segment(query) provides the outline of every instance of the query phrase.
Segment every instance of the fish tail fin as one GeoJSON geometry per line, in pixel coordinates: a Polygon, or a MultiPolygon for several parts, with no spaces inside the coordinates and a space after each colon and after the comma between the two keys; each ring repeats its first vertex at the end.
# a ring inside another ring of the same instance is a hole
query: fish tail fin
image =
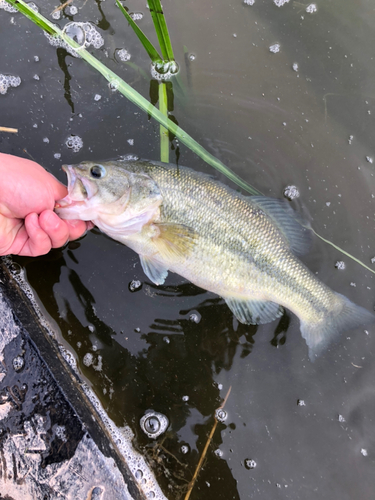
{"type": "Polygon", "coordinates": [[[342,306],[339,310],[339,312],[335,311],[327,314],[325,318],[317,323],[311,323],[302,321],[300,327],[303,338],[305,339],[309,349],[309,357],[312,362],[324,349],[324,348],[342,332],[375,322],[375,315],[362,307],[358,306],[341,294],[336,293],[336,296],[340,299],[342,306]]]}

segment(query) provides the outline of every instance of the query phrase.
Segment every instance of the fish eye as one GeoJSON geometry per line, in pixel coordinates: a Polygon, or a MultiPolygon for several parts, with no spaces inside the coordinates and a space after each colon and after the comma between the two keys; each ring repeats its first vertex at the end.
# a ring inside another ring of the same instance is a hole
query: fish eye
{"type": "Polygon", "coordinates": [[[91,176],[96,179],[100,179],[100,178],[104,177],[105,173],[106,173],[104,167],[100,165],[95,165],[91,167],[90,172],[91,176]]]}

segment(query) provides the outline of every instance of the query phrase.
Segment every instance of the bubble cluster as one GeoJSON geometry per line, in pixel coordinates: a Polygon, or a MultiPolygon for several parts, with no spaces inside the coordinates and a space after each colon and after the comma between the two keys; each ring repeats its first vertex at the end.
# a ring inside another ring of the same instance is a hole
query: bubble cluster
{"type": "Polygon", "coordinates": [[[24,359],[22,356],[18,356],[13,359],[13,367],[16,372],[20,371],[23,368],[24,364],[24,359]]]}
{"type": "Polygon", "coordinates": [[[228,416],[227,412],[224,409],[220,408],[215,411],[215,415],[216,419],[220,422],[224,422],[227,418],[228,416]]]}
{"type": "Polygon", "coordinates": [[[284,197],[290,200],[292,200],[299,197],[300,195],[299,191],[297,187],[293,185],[290,185],[285,188],[283,193],[284,197]]]}
{"type": "Polygon", "coordinates": [[[68,137],[65,143],[68,148],[73,150],[73,152],[79,152],[80,150],[83,146],[83,140],[78,136],[72,135],[68,137]]]}
{"type": "Polygon", "coordinates": [[[0,9],[2,9],[10,13],[17,13],[18,11],[16,8],[11,5],[5,0],[0,0],[0,9]]]}
{"type": "Polygon", "coordinates": [[[269,51],[272,53],[276,53],[280,52],[280,44],[278,43],[276,43],[274,44],[269,47],[269,51]]]}
{"type": "Polygon", "coordinates": [[[169,62],[159,62],[151,64],[151,74],[154,79],[159,80],[168,80],[179,72],[179,65],[174,61],[169,62]]]}
{"type": "Polygon", "coordinates": [[[253,6],[255,2],[255,0],[244,0],[244,4],[247,5],[253,6]]]}
{"type": "Polygon", "coordinates": [[[61,441],[66,442],[67,440],[66,434],[66,430],[65,426],[61,425],[57,425],[55,429],[55,433],[56,435],[61,441]]]}
{"type": "Polygon", "coordinates": [[[317,12],[317,8],[316,4],[310,4],[305,8],[307,9],[305,9],[307,13],[313,13],[317,12]]]}
{"type": "Polygon", "coordinates": [[[278,7],[280,7],[289,2],[291,0],[274,0],[274,4],[278,7]]]}
{"type": "Polygon", "coordinates": [[[116,49],[115,54],[120,61],[125,62],[131,59],[131,54],[124,48],[120,48],[122,49],[116,49]]]}
{"type": "Polygon", "coordinates": [[[17,76],[7,75],[0,74],[0,94],[5,95],[7,92],[9,87],[18,87],[21,83],[21,78],[17,76]]]}
{"type": "MultiPolygon", "coordinates": [[[[97,49],[103,46],[104,40],[102,36],[92,24],[88,22],[70,22],[65,25],[63,32],[71,38],[83,48],[85,49],[91,46],[97,49]]],[[[53,36],[45,32],[45,34],[50,44],[54,47],[60,47],[66,49],[68,53],[69,53],[75,57],[79,57],[79,49],[73,49],[63,40],[57,36],[53,36]]]]}
{"type": "Polygon", "coordinates": [[[160,413],[150,410],[145,413],[140,420],[140,424],[141,428],[146,435],[150,438],[156,439],[160,435],[165,432],[169,425],[169,421],[167,417],[160,413]]]}
{"type": "Polygon", "coordinates": [[[298,399],[297,401],[297,405],[300,406],[306,406],[306,404],[304,400],[298,399]]]}
{"type": "Polygon", "coordinates": [[[135,13],[130,14],[130,16],[134,21],[141,20],[143,17],[143,13],[139,12],[135,12],[135,13]]]}
{"type": "Polygon", "coordinates": [[[298,72],[299,68],[299,67],[298,63],[294,62],[296,63],[293,63],[292,68],[295,72],[298,72]]]}
{"type": "Polygon", "coordinates": [[[139,280],[132,280],[129,284],[129,291],[134,292],[140,290],[142,287],[142,282],[139,280]]]}
{"type": "Polygon", "coordinates": [[[86,353],[82,360],[84,365],[88,367],[92,365],[93,361],[93,355],[90,353],[86,353]]]}
{"type": "Polygon", "coordinates": [[[51,15],[51,17],[55,20],[59,20],[61,16],[61,10],[56,10],[58,11],[54,11],[51,15]]]}
{"type": "Polygon", "coordinates": [[[344,270],[346,266],[345,267],[345,262],[343,261],[337,261],[335,264],[335,268],[339,270],[344,270]]]}
{"type": "Polygon", "coordinates": [[[201,316],[196,313],[192,313],[189,317],[189,320],[194,323],[198,324],[200,322],[201,318],[201,316]]]}
{"type": "Polygon", "coordinates": [[[245,459],[244,464],[246,469],[250,470],[255,468],[257,464],[255,460],[251,459],[245,459]]]}

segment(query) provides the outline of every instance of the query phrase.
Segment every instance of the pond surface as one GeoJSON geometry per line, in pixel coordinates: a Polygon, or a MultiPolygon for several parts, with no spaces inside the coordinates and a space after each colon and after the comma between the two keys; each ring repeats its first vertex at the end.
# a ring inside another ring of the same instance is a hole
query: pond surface
{"type": "MultiPolygon", "coordinates": [[[[117,425],[130,425],[136,435],[135,445],[149,457],[168,499],[183,499],[213,426],[215,411],[225,399],[226,420],[218,423],[190,499],[372,499],[375,486],[375,399],[375,326],[345,333],[313,363],[309,362],[306,344],[300,335],[298,319],[287,311],[279,321],[253,328],[239,324],[222,300],[170,273],[164,286],[155,287],[144,275],[137,254],[94,230],[80,240],[40,258],[15,258],[39,300],[61,331],[61,341],[75,353],[82,372],[117,425]],[[138,422],[148,409],[166,414],[171,425],[155,442],[143,433],[138,422]],[[129,286],[135,279],[142,286],[129,286]]],[[[193,0],[188,2],[164,0],[163,4],[180,73],[172,82],[174,95],[171,111],[179,125],[235,172],[268,196],[281,197],[286,186],[296,185],[301,195],[292,204],[308,216],[315,231],[375,269],[374,200],[375,61],[375,8],[372,0],[332,0],[309,2],[257,0],[250,6],[239,0],[193,0]]],[[[65,183],[61,164],[106,159],[128,154],[159,161],[159,126],[117,92],[110,91],[106,81],[81,60],[51,46],[39,29],[21,15],[0,11],[0,74],[21,77],[21,84],[0,95],[0,126],[20,128],[18,135],[0,134],[0,151],[25,156],[26,152],[65,183]],[[80,137],[84,144],[77,153],[65,145],[71,135],[80,137]]],[[[147,56],[113,1],[75,1],[76,15],[67,6],[57,22],[61,28],[69,21],[91,21],[105,40],[103,47],[89,50],[146,97],[155,100],[156,81],[151,81],[147,56]],[[126,49],[132,57],[126,63],[120,60],[117,49],[126,49]]],[[[374,305],[374,275],[316,237],[313,249],[303,261],[330,287],[371,311],[374,305]],[[334,268],[337,261],[345,262],[345,269],[334,268]]],[[[175,140],[171,142],[170,161],[212,174],[211,168],[175,140]]],[[[156,42],[145,1],[130,0],[123,4],[131,11],[144,14],[138,25],[156,42]]],[[[49,1],[38,6],[47,18],[57,5],[49,1]]]]}

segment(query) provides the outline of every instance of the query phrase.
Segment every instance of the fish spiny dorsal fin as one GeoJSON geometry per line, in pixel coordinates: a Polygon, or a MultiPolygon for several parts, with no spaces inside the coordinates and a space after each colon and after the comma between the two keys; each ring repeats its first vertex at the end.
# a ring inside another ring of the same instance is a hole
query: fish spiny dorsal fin
{"type": "Polygon", "coordinates": [[[224,298],[228,306],[239,321],[245,324],[261,324],[268,323],[283,315],[283,307],[276,303],[269,301],[243,300],[231,297],[224,298]]]}
{"type": "Polygon", "coordinates": [[[296,256],[300,256],[306,254],[310,249],[312,242],[313,236],[312,232],[309,228],[309,223],[303,220],[302,216],[293,210],[286,201],[262,196],[253,196],[250,200],[261,208],[275,223],[288,242],[291,250],[296,256]]]}
{"type": "Polygon", "coordinates": [[[151,238],[156,247],[159,254],[165,259],[183,258],[190,255],[195,243],[196,235],[195,231],[186,225],[169,223],[154,223],[152,225],[154,230],[154,234],[151,238]]]}

